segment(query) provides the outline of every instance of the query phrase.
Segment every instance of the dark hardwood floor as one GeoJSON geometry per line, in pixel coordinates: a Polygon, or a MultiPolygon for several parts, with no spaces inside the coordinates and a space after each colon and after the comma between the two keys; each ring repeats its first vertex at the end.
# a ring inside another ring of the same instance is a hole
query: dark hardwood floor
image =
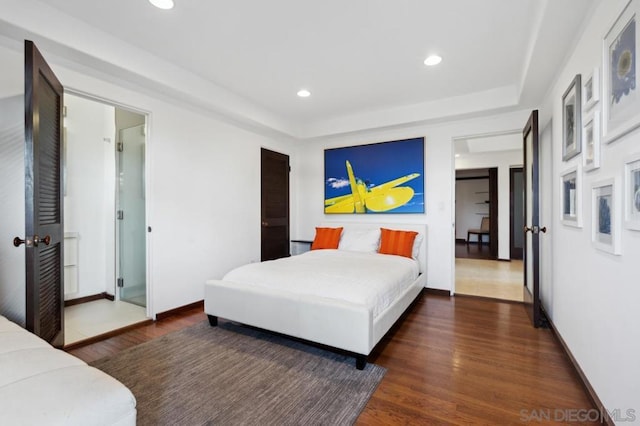
{"type": "MultiPolygon", "coordinates": [[[[502,302],[470,297],[454,297],[426,294],[412,306],[406,315],[384,338],[370,356],[370,361],[387,368],[387,373],[357,421],[360,425],[422,424],[516,424],[528,419],[534,424],[546,424],[539,421],[548,412],[552,418],[547,424],[562,424],[552,420],[568,410],[594,409],[575,371],[550,330],[532,328],[522,304],[502,302]]],[[[201,309],[194,309],[175,316],[78,349],[72,349],[71,353],[89,362],[207,319],[201,309]]]]}
{"type": "Polygon", "coordinates": [[[486,243],[482,244],[478,244],[475,242],[469,243],[468,245],[463,241],[455,241],[455,257],[458,258],[485,259],[494,259],[491,255],[489,245],[486,243]]]}
{"type": "Polygon", "coordinates": [[[533,329],[522,304],[501,302],[462,296],[450,298],[428,294],[415,305],[401,324],[390,332],[372,354],[371,361],[387,368],[388,372],[359,419],[359,424],[519,424],[525,415],[530,420],[534,414],[532,410],[548,410],[552,417],[556,409],[594,409],[575,371],[550,329],[533,329]]]}

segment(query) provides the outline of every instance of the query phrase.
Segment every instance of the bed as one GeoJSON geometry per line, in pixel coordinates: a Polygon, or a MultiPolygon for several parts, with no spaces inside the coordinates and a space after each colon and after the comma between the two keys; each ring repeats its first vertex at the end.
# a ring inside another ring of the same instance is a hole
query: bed
{"type": "Polygon", "coordinates": [[[326,228],[342,228],[338,249],[312,250],[303,254],[273,261],[245,265],[228,272],[222,280],[208,280],[205,284],[205,311],[212,326],[217,326],[218,317],[346,351],[356,357],[356,368],[363,369],[366,365],[367,357],[376,345],[426,286],[426,224],[354,224],[327,223],[320,226],[326,228]],[[409,257],[377,253],[381,227],[391,233],[397,230],[418,232],[409,257]]]}

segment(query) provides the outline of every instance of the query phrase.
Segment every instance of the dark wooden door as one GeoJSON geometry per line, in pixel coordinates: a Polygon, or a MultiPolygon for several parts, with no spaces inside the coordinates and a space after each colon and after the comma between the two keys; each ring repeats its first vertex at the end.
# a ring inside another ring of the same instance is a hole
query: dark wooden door
{"type": "Polygon", "coordinates": [[[489,216],[490,220],[489,237],[489,242],[490,258],[494,259],[498,259],[499,248],[498,233],[499,226],[498,217],[498,168],[488,168],[489,178],[489,216]]]}
{"type": "Polygon", "coordinates": [[[524,172],[524,185],[525,189],[524,206],[525,224],[523,231],[525,235],[524,254],[524,266],[525,270],[524,277],[523,298],[525,307],[534,327],[544,326],[546,322],[542,311],[539,290],[540,286],[539,277],[540,258],[539,253],[539,240],[540,232],[546,232],[546,228],[541,228],[539,222],[539,149],[538,126],[538,110],[533,110],[523,130],[524,172]]]}
{"type": "Polygon", "coordinates": [[[270,260],[290,256],[289,203],[289,179],[290,169],[289,156],[265,149],[261,149],[261,261],[270,260]]]}
{"type": "Polygon", "coordinates": [[[62,347],[64,343],[63,311],[64,307],[63,272],[63,207],[62,178],[63,92],[63,87],[34,44],[25,40],[25,160],[26,234],[25,240],[26,260],[26,328],[57,347],[62,347]]]}

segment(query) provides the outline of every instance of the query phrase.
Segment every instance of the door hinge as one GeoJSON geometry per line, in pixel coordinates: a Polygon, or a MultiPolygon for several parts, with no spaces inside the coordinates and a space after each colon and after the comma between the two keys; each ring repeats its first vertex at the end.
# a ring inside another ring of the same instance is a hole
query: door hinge
{"type": "Polygon", "coordinates": [[[117,219],[119,220],[123,220],[124,218],[124,214],[123,210],[118,210],[117,213],[117,219]]]}
{"type": "Polygon", "coordinates": [[[124,287],[124,279],[122,278],[117,278],[117,287],[122,288],[124,287]]]}
{"type": "Polygon", "coordinates": [[[123,152],[124,148],[124,146],[123,142],[118,142],[117,144],[117,148],[116,148],[118,152],[123,152]]]}

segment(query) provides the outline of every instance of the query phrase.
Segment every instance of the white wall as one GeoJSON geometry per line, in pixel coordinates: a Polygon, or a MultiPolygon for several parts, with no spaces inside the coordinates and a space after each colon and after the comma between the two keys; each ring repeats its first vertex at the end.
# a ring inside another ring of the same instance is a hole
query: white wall
{"type": "Polygon", "coordinates": [[[550,120],[547,124],[539,126],[539,156],[540,165],[539,169],[540,225],[547,228],[548,231],[539,238],[540,248],[540,289],[541,299],[545,308],[548,312],[553,309],[553,277],[555,261],[553,240],[555,231],[554,220],[554,213],[555,209],[559,209],[559,200],[554,199],[554,190],[553,186],[558,183],[555,176],[552,153],[553,149],[553,124],[550,120]]]}
{"type": "Polygon", "coordinates": [[[64,99],[67,113],[65,118],[66,136],[66,194],[64,198],[64,220],[65,232],[78,233],[78,257],[77,261],[78,291],[73,293],[65,293],[65,300],[73,299],[105,292],[113,295],[114,287],[114,265],[112,260],[115,241],[112,230],[114,219],[115,145],[115,108],[98,102],[67,94],[64,99]]]}
{"type": "Polygon", "coordinates": [[[116,129],[119,133],[120,130],[129,128],[145,124],[145,116],[128,110],[117,108],[115,112],[116,129]]]}
{"type": "MultiPolygon", "coordinates": [[[[482,217],[489,217],[489,203],[484,202],[489,200],[489,178],[483,178],[481,179],[457,179],[455,186],[455,217],[456,231],[455,238],[460,239],[467,240],[467,231],[470,229],[480,229],[482,217]]],[[[478,235],[469,235],[469,242],[478,242],[478,235]]],[[[486,243],[489,241],[489,236],[483,236],[482,241],[486,243]]]]}
{"type": "Polygon", "coordinates": [[[556,327],[599,397],[607,409],[636,409],[636,421],[640,421],[640,291],[638,264],[640,257],[640,232],[622,229],[621,255],[617,256],[594,249],[591,240],[591,187],[594,182],[613,177],[622,178],[625,159],[631,154],[640,152],[640,132],[636,131],[622,139],[601,147],[601,167],[595,171],[583,173],[582,190],[583,228],[575,228],[561,224],[559,210],[559,173],[583,159],[579,156],[567,162],[562,161],[561,145],[562,131],[562,95],[576,74],[581,73],[584,79],[596,66],[602,70],[603,38],[627,2],[626,0],[602,1],[594,13],[567,64],[561,71],[545,103],[540,129],[544,129],[542,159],[551,158],[551,164],[543,164],[542,176],[552,176],[552,182],[542,182],[552,194],[551,222],[546,225],[550,232],[541,239],[552,239],[553,265],[544,264],[543,277],[551,277],[551,282],[542,285],[542,301],[556,327]],[[550,119],[554,125],[547,130],[550,119]]]}
{"type": "Polygon", "coordinates": [[[23,95],[0,99],[0,201],[0,277],[0,314],[24,326],[25,322],[26,297],[25,282],[25,252],[24,245],[16,249],[10,242],[17,236],[24,239],[25,235],[25,192],[24,169],[24,101],[23,95]]]}
{"type": "MultiPolygon", "coordinates": [[[[510,207],[509,201],[510,193],[510,168],[515,166],[522,167],[523,155],[521,150],[512,150],[508,151],[490,152],[464,155],[455,159],[456,170],[498,167],[498,241],[499,247],[498,258],[506,260],[510,259],[510,207]]],[[[526,117],[522,123],[513,128],[523,127],[526,123],[526,117]]]]}
{"type": "Polygon", "coordinates": [[[466,135],[491,133],[507,131],[523,127],[531,111],[520,111],[511,113],[481,118],[446,123],[358,133],[305,141],[298,145],[292,177],[296,181],[299,189],[295,212],[297,224],[292,230],[292,239],[312,239],[314,235],[314,227],[319,223],[331,221],[335,216],[323,214],[324,184],[324,149],[425,136],[425,214],[388,214],[341,216],[338,220],[351,220],[355,222],[427,223],[427,287],[452,291],[454,287],[454,184],[455,180],[453,148],[453,139],[466,135]]]}

